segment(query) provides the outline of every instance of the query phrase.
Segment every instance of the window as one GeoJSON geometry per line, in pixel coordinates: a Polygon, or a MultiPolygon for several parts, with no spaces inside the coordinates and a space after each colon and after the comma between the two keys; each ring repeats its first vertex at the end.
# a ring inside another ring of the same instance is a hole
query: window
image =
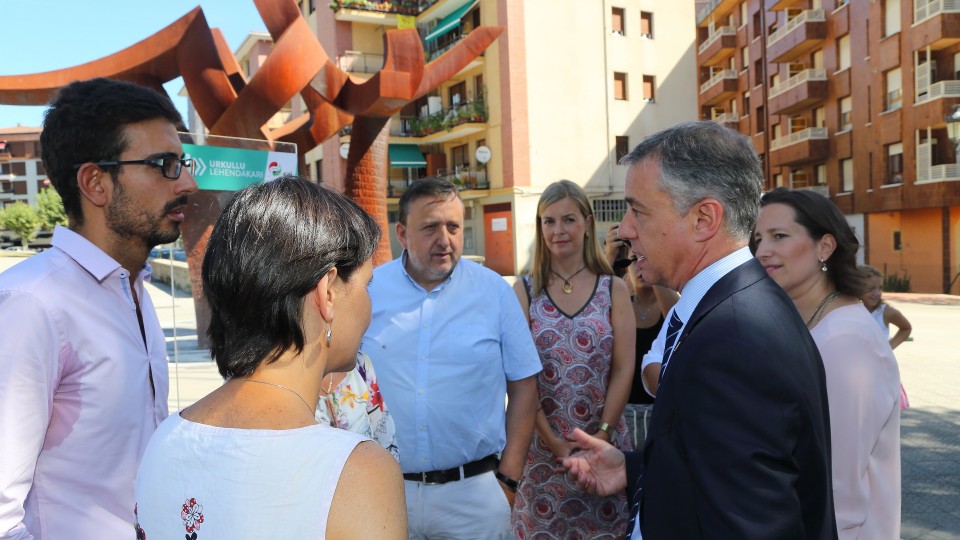
{"type": "Polygon", "coordinates": [[[823,107],[819,107],[815,109],[814,108],[815,127],[826,127],[825,118],[825,110],[823,107]]]}
{"type": "Polygon", "coordinates": [[[475,82],[475,99],[482,101],[484,99],[485,93],[483,79],[483,75],[476,75],[475,82]]]}
{"type": "Polygon", "coordinates": [[[790,176],[791,188],[795,188],[808,187],[809,183],[808,175],[805,171],[799,170],[791,170],[790,176]]]}
{"type": "Polygon", "coordinates": [[[840,164],[841,166],[841,170],[842,192],[852,192],[854,187],[853,174],[853,160],[849,158],[841,160],[840,164]]]}
{"type": "Polygon", "coordinates": [[[761,14],[759,11],[754,13],[753,18],[753,38],[755,39],[761,36],[761,14]]]}
{"type": "Polygon", "coordinates": [[[629,145],[629,136],[618,136],[615,138],[616,144],[616,162],[618,163],[630,152],[629,145]]]}
{"type": "Polygon", "coordinates": [[[754,62],[754,86],[758,86],[762,83],[763,71],[763,62],[762,58],[758,59],[754,62]]]}
{"type": "Polygon", "coordinates": [[[748,3],[745,1],[741,2],[739,7],[740,15],[740,26],[747,24],[748,18],[748,3]]]}
{"type": "Polygon", "coordinates": [[[318,160],[314,162],[314,177],[318,182],[322,182],[322,160],[318,160]]]}
{"type": "Polygon", "coordinates": [[[849,68],[851,63],[850,42],[850,36],[848,34],[838,39],[837,60],[837,72],[849,68]]]}
{"type": "Polygon", "coordinates": [[[617,222],[621,220],[627,209],[627,205],[625,199],[595,199],[592,203],[596,221],[601,222],[617,222]]]}
{"type": "Polygon", "coordinates": [[[746,91],[743,95],[743,106],[744,114],[749,115],[751,110],[750,107],[750,92],[746,91]]]}
{"type": "Polygon", "coordinates": [[[450,87],[450,106],[455,107],[466,102],[466,86],[465,81],[461,81],[461,82],[450,87]]]}
{"type": "Polygon", "coordinates": [[[463,245],[462,250],[468,252],[473,252],[475,249],[474,239],[473,228],[472,226],[465,226],[463,229],[463,245]]]}
{"type": "Polygon", "coordinates": [[[900,67],[887,71],[885,74],[886,90],[884,111],[890,111],[901,108],[902,102],[902,82],[901,69],[900,67]]]}
{"type": "Polygon", "coordinates": [[[27,173],[26,168],[26,161],[17,161],[15,162],[11,162],[11,169],[13,174],[17,176],[26,176],[27,173]]]}
{"type": "Polygon", "coordinates": [[[625,34],[624,29],[624,8],[613,7],[611,14],[611,29],[613,34],[621,35],[621,36],[625,34]]]}
{"type": "Polygon", "coordinates": [[[626,73],[614,72],[614,98],[618,100],[627,100],[627,77],[626,73]]]}
{"type": "Polygon", "coordinates": [[[451,162],[455,170],[456,169],[469,166],[470,162],[468,148],[468,144],[464,144],[452,148],[451,162]]]}
{"type": "Polygon", "coordinates": [[[641,37],[652,39],[653,37],[653,32],[652,28],[653,24],[653,14],[649,12],[641,11],[640,24],[640,31],[641,37]]]}
{"type": "Polygon", "coordinates": [[[644,101],[653,102],[655,101],[655,77],[650,75],[643,75],[643,87],[642,89],[643,93],[642,97],[644,101]]]}
{"type": "Polygon", "coordinates": [[[895,143],[887,146],[886,184],[898,184],[903,183],[903,143],[895,143]]]}
{"type": "Polygon", "coordinates": [[[316,4],[315,0],[309,0],[308,7],[309,5],[309,12],[307,13],[311,14],[315,12],[316,10],[316,4]]]}
{"type": "Polygon", "coordinates": [[[852,128],[852,100],[850,96],[840,99],[840,112],[839,131],[845,131],[852,128]]]}
{"type": "Polygon", "coordinates": [[[784,183],[783,176],[782,174],[776,174],[774,177],[775,187],[784,187],[784,183]]]}
{"type": "Polygon", "coordinates": [[[884,36],[889,36],[899,32],[901,28],[900,11],[900,0],[884,0],[883,5],[883,14],[884,36]]]}
{"type": "Polygon", "coordinates": [[[892,245],[894,251],[901,251],[902,247],[901,235],[901,231],[893,231],[893,247],[892,245]]]}
{"type": "Polygon", "coordinates": [[[815,172],[815,181],[817,185],[827,185],[827,168],[825,164],[821,164],[816,167],[815,172]]]}
{"type": "Polygon", "coordinates": [[[741,49],[741,59],[742,63],[741,64],[743,69],[747,69],[749,65],[750,60],[749,59],[749,46],[746,46],[741,49]]]}

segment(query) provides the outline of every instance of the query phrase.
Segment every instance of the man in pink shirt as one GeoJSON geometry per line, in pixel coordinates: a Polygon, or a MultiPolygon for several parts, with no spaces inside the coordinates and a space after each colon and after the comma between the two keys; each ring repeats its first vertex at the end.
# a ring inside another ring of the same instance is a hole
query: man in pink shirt
{"type": "Polygon", "coordinates": [[[187,196],[198,189],[176,132],[183,120],[168,99],[153,90],[118,81],[97,79],[73,83],[61,90],[46,113],[41,141],[43,163],[69,217],[69,227],[56,227],[51,248],[0,274],[0,471],[0,539],[133,538],[134,482],[139,460],[156,426],[167,416],[168,380],[165,337],[142,282],[151,275],[146,260],[152,247],[177,240],[187,196]]]}

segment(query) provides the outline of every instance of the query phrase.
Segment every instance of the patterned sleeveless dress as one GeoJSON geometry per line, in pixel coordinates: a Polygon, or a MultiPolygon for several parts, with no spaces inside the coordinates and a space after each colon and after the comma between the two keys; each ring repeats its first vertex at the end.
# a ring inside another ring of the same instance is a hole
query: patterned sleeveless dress
{"type": "MultiPolygon", "coordinates": [[[[612,277],[604,274],[598,278],[593,295],[578,313],[568,316],[558,309],[545,291],[530,299],[531,331],[543,365],[543,370],[537,378],[543,410],[556,435],[564,439],[577,427],[591,434],[599,429],[612,360],[613,340],[611,317],[611,299],[612,277]]],[[[603,497],[586,493],[569,480],[566,474],[556,472],[558,466],[551,452],[535,431],[526,463],[512,518],[513,533],[521,540],[540,538],[586,539],[611,538],[624,535],[629,517],[625,494],[603,497]]],[[[632,450],[622,415],[617,423],[612,441],[621,450],[632,450]]],[[[528,278],[523,279],[529,297],[531,288],[528,278]]]]}

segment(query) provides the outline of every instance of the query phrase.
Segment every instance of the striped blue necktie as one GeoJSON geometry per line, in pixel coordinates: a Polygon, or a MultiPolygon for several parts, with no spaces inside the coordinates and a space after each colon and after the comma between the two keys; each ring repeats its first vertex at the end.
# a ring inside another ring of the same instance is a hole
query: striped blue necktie
{"type": "Polygon", "coordinates": [[[677,343],[679,335],[683,326],[683,323],[675,311],[672,314],[668,327],[665,343],[666,347],[665,348],[660,375],[661,380],[670,360],[673,351],[677,343]]]}

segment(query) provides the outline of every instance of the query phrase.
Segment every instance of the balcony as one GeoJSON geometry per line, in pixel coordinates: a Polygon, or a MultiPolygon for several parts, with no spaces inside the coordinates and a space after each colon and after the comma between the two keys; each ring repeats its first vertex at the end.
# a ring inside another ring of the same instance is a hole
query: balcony
{"type": "Polygon", "coordinates": [[[822,161],[828,157],[829,147],[828,132],[827,128],[819,127],[803,129],[777,139],[770,142],[770,156],[771,164],[776,167],[803,163],[818,160],[822,161]]]}
{"type": "Polygon", "coordinates": [[[717,72],[706,82],[700,85],[701,103],[702,106],[710,106],[718,104],[735,96],[739,89],[739,77],[736,71],[731,69],[725,69],[717,72]]]}
{"type": "MultiPolygon", "coordinates": [[[[712,119],[715,122],[722,124],[738,124],[740,119],[739,113],[720,113],[715,115],[712,119]]],[[[729,126],[735,128],[738,126],[729,126]]]]}
{"type": "Polygon", "coordinates": [[[917,167],[917,184],[945,181],[955,181],[960,180],[960,164],[943,164],[926,167],[917,167]]]}
{"type": "Polygon", "coordinates": [[[734,54],[736,50],[736,29],[731,26],[726,26],[718,29],[707,37],[698,49],[699,63],[704,66],[710,66],[719,64],[734,54]]]}
{"type": "Polygon", "coordinates": [[[400,131],[392,136],[417,138],[416,144],[429,144],[445,142],[482,132],[486,129],[487,115],[484,102],[480,100],[460,104],[424,117],[406,118],[401,118],[400,131]]]}
{"type": "Polygon", "coordinates": [[[372,54],[355,51],[345,51],[344,54],[337,57],[337,64],[340,69],[349,73],[363,73],[370,74],[378,72],[382,68],[384,61],[384,56],[379,54],[372,54]]]}
{"type": "Polygon", "coordinates": [[[335,20],[340,21],[396,27],[398,23],[397,15],[415,16],[420,12],[418,2],[414,0],[395,0],[388,2],[377,2],[365,0],[333,0],[330,4],[330,9],[334,11],[335,20]]]}
{"type": "Polygon", "coordinates": [[[916,126],[921,127],[941,125],[945,116],[950,113],[954,105],[960,104],[960,80],[945,80],[925,87],[917,85],[917,97],[913,114],[916,126]]]}
{"type": "Polygon", "coordinates": [[[931,50],[939,50],[960,42],[960,0],[914,0],[914,24],[910,36],[912,41],[911,45],[913,50],[922,49],[929,46],[931,50]]]}
{"type": "Polygon", "coordinates": [[[712,20],[719,20],[723,18],[739,5],[740,0],[713,0],[697,13],[697,25],[701,27],[707,27],[712,20]]]}
{"type": "Polygon", "coordinates": [[[805,10],[788,22],[784,27],[779,29],[769,36],[767,40],[767,53],[772,62],[781,63],[789,62],[809,52],[820,45],[827,35],[827,27],[825,13],[821,8],[814,10],[805,10]]]}
{"type": "Polygon", "coordinates": [[[806,69],[794,75],[787,80],[773,86],[770,90],[768,97],[771,114],[792,114],[808,108],[817,103],[824,101],[827,95],[828,83],[825,69],[806,69]]]}

